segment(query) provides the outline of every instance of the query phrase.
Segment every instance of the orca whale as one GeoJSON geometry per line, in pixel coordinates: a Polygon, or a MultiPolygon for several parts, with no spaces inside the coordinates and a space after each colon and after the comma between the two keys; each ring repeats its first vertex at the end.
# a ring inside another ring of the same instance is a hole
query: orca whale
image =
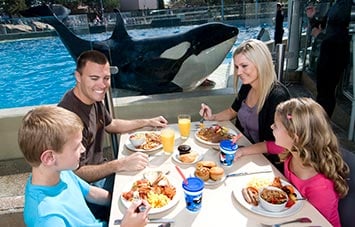
{"type": "MultiPolygon", "coordinates": [[[[122,17],[118,10],[115,11],[116,15],[116,23],[113,31],[111,37],[105,40],[97,41],[91,41],[80,38],[67,28],[60,18],[65,16],[56,15],[52,6],[44,5],[40,5],[20,12],[25,17],[40,17],[38,19],[53,26],[56,30],[61,40],[67,49],[71,56],[75,59],[84,51],[92,49],[103,52],[108,58],[111,66],[117,66],[119,70],[117,74],[112,76],[112,87],[137,91],[143,94],[153,94],[186,91],[193,90],[203,82],[223,61],[233,45],[237,38],[239,31],[237,27],[222,23],[214,22],[203,24],[181,33],[157,37],[141,39],[136,39],[128,34],[122,17]]],[[[66,10],[58,10],[58,6],[55,11],[69,12],[66,10]]]]}

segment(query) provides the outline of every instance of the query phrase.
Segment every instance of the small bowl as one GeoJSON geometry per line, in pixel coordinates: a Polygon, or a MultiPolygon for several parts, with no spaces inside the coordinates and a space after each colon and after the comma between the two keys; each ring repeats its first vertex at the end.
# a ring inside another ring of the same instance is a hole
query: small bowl
{"type": "Polygon", "coordinates": [[[288,197],[286,193],[282,189],[272,186],[268,186],[260,190],[259,194],[259,198],[260,204],[265,210],[272,212],[279,212],[283,211],[286,207],[285,206],[288,200],[288,197]],[[266,196],[266,195],[270,195],[267,198],[270,198],[266,200],[266,196]]]}
{"type": "Polygon", "coordinates": [[[130,134],[129,139],[130,141],[133,146],[137,148],[138,147],[144,143],[145,143],[146,139],[144,133],[136,133],[131,135],[130,134]]]}
{"type": "Polygon", "coordinates": [[[179,154],[181,155],[190,153],[191,147],[188,145],[182,144],[184,145],[179,145],[178,148],[179,154]]]}

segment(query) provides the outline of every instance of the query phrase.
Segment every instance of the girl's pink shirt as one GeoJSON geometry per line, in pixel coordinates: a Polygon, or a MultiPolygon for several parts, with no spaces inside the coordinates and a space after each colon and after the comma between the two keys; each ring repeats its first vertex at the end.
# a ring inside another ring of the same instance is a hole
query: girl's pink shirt
{"type": "MultiPolygon", "coordinates": [[[[339,214],[338,209],[339,196],[334,189],[334,182],[327,178],[322,174],[318,173],[318,174],[306,180],[303,180],[296,176],[289,168],[289,164],[292,157],[292,155],[285,160],[284,167],[284,172],[285,176],[291,184],[295,186],[302,196],[308,200],[334,227],[341,227],[339,214]]],[[[273,142],[267,142],[268,152],[272,154],[280,154],[283,150],[273,142]]]]}

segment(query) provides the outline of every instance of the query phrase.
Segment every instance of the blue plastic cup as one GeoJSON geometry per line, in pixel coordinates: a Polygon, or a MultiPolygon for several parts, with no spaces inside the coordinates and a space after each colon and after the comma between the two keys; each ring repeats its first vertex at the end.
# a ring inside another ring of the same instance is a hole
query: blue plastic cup
{"type": "Polygon", "coordinates": [[[201,209],[202,201],[202,196],[204,187],[204,183],[200,178],[196,177],[188,177],[187,180],[188,184],[182,183],[182,186],[184,190],[186,205],[187,210],[188,210],[192,212],[197,212],[201,209]]]}
{"type": "Polygon", "coordinates": [[[223,165],[227,166],[231,166],[232,165],[234,160],[235,154],[237,152],[238,146],[237,144],[232,142],[232,140],[222,140],[220,143],[220,161],[223,165]]]}

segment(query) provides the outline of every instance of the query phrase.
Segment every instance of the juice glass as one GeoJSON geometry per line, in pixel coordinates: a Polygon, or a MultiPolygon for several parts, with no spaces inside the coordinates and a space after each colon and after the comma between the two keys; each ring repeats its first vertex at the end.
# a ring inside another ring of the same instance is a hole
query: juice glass
{"type": "Polygon", "coordinates": [[[174,150],[175,134],[174,130],[170,128],[166,128],[162,130],[160,135],[164,153],[168,154],[172,154],[174,150]]]}
{"type": "Polygon", "coordinates": [[[178,117],[178,125],[180,133],[182,139],[186,139],[188,138],[190,134],[191,122],[191,116],[187,114],[179,114],[178,117]]]}

